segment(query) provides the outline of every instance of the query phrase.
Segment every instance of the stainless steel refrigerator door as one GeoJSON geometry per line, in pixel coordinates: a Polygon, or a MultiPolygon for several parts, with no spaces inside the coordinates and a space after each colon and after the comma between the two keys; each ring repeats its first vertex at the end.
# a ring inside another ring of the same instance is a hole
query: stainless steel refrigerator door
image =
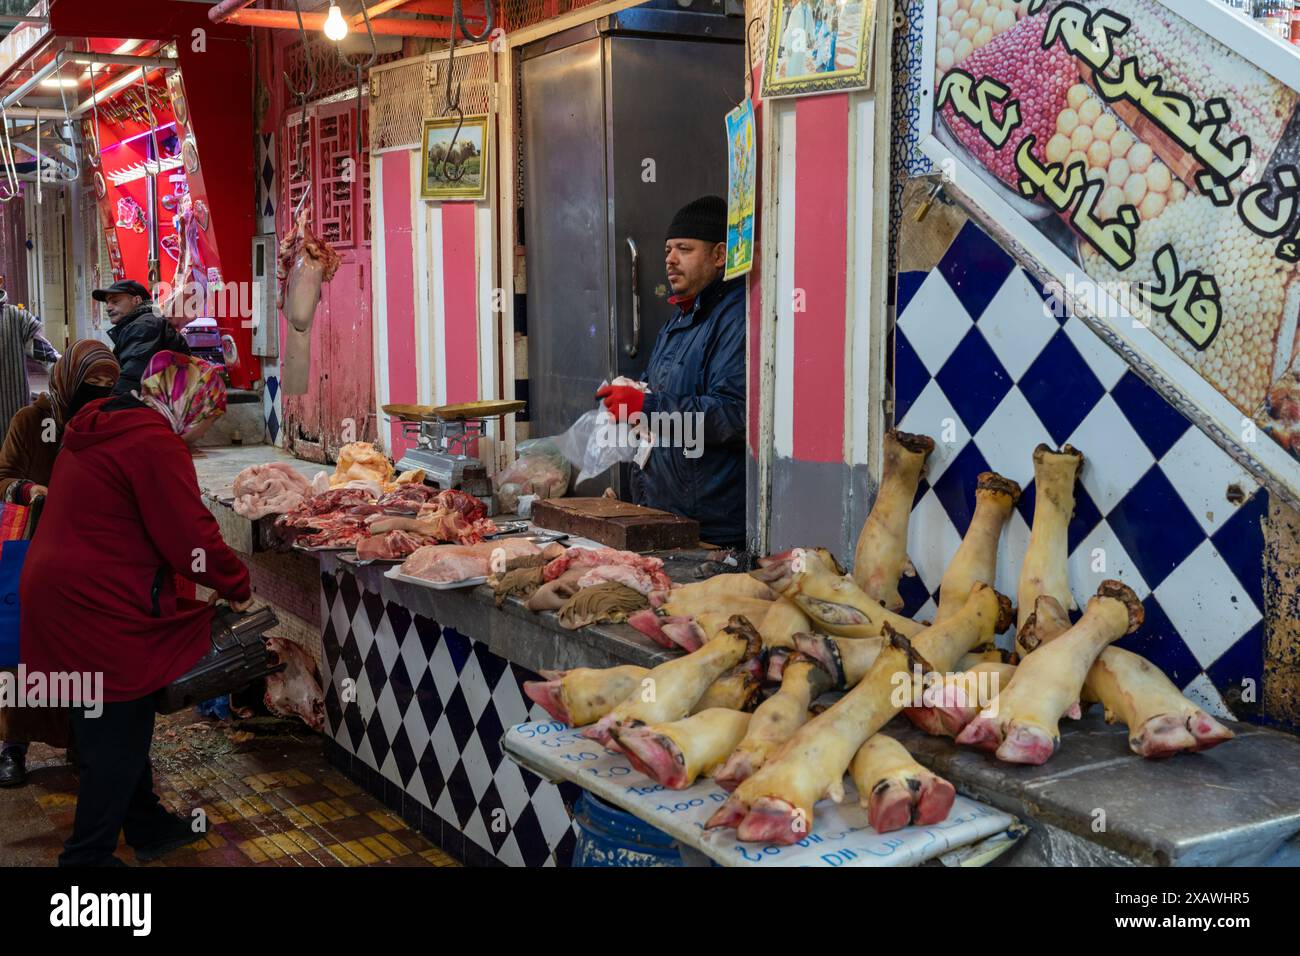
{"type": "Polygon", "coordinates": [[[566,429],[584,412],[595,407],[594,391],[611,370],[610,303],[609,295],[605,123],[602,40],[592,32],[591,39],[525,59],[522,64],[525,226],[531,433],[536,436],[553,435],[566,429]]]}
{"type": "Polygon", "coordinates": [[[669,37],[613,34],[606,36],[605,100],[609,138],[607,179],[612,184],[607,255],[612,289],[615,374],[641,378],[657,335],[672,311],[664,264],[664,233],[677,209],[701,195],[727,196],[727,158],[725,116],[743,96],[743,45],[669,37]],[[640,256],[634,291],[632,244],[640,256]]]}

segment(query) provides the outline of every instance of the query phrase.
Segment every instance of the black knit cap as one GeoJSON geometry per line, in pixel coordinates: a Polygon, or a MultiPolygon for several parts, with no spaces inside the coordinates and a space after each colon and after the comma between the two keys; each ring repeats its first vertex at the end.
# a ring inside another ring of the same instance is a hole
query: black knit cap
{"type": "Polygon", "coordinates": [[[676,239],[697,239],[714,243],[727,241],[727,203],[721,196],[709,195],[695,199],[680,209],[673,218],[666,232],[665,241],[676,239]]]}

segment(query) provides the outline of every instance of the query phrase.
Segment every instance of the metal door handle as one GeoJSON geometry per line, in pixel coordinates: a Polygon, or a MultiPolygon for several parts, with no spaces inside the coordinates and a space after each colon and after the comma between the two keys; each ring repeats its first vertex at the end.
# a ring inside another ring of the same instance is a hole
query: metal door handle
{"type": "Polygon", "coordinates": [[[632,339],[625,347],[626,354],[630,357],[635,357],[639,350],[641,327],[639,285],[639,253],[636,243],[632,237],[628,236],[626,241],[631,253],[632,324],[632,339]]]}

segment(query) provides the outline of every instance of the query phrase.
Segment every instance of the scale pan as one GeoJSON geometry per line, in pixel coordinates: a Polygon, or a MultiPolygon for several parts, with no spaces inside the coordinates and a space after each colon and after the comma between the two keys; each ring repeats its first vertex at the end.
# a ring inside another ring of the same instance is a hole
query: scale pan
{"type": "Polygon", "coordinates": [[[433,406],[404,404],[388,404],[381,407],[384,413],[395,418],[409,420],[416,420],[432,417],[434,411],[433,406]]]}
{"type": "Polygon", "coordinates": [[[519,400],[487,400],[440,406],[431,410],[432,416],[445,420],[454,420],[474,418],[489,418],[509,414],[523,410],[526,406],[526,402],[519,400]]]}

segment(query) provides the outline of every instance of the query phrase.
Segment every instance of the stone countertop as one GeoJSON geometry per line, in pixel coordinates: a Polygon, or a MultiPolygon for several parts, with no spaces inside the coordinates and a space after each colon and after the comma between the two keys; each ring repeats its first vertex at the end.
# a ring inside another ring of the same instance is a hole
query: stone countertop
{"type": "Polygon", "coordinates": [[[1134,864],[1163,866],[1300,864],[1300,738],[1245,723],[1227,723],[1237,736],[1209,751],[1157,760],[1144,759],[1129,751],[1125,726],[1105,724],[1097,707],[1081,721],[1063,720],[1061,748],[1043,767],[1004,764],[990,755],[920,731],[899,717],[886,728],[925,766],[949,780],[962,792],[1020,817],[1039,831],[1010,857],[1012,861],[1027,850],[1033,862],[1054,865],[1134,864]]]}
{"type": "Polygon", "coordinates": [[[441,590],[385,578],[384,574],[393,564],[372,564],[358,567],[341,561],[336,553],[322,552],[318,554],[323,573],[345,572],[354,575],[365,590],[380,594],[384,600],[401,606],[410,612],[429,618],[487,645],[492,652],[532,671],[581,667],[606,667],[629,663],[651,668],[680,655],[662,648],[627,624],[603,624],[572,630],[561,627],[554,612],[533,613],[517,597],[508,598],[501,608],[495,606],[494,594],[486,584],[473,588],[441,590]]]}

